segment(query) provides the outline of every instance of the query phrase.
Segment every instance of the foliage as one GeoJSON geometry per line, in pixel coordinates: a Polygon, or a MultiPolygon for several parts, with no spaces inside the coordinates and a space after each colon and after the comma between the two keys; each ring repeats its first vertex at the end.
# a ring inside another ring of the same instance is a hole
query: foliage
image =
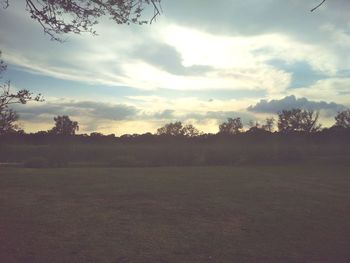
{"type": "Polygon", "coordinates": [[[3,60],[1,58],[1,50],[0,53],[0,78],[2,73],[2,72],[6,70],[7,66],[3,60]]]}
{"type": "Polygon", "coordinates": [[[340,112],[335,116],[336,123],[335,125],[339,127],[346,128],[350,128],[350,109],[347,109],[347,110],[340,112]]]}
{"type": "Polygon", "coordinates": [[[178,122],[173,123],[169,123],[160,128],[157,129],[157,135],[163,135],[178,136],[182,136],[183,134],[183,127],[182,123],[178,121],[178,122]]]}
{"type": "Polygon", "coordinates": [[[191,124],[188,124],[183,127],[183,135],[186,137],[192,137],[190,138],[198,136],[202,134],[198,129],[191,124]]]}
{"type": "Polygon", "coordinates": [[[274,129],[275,120],[272,116],[271,118],[266,118],[265,122],[266,123],[262,125],[262,129],[267,131],[272,132],[274,129]]]}
{"type": "Polygon", "coordinates": [[[272,164],[279,165],[293,163],[310,162],[323,164],[328,163],[336,163],[347,164],[350,160],[350,131],[346,129],[330,129],[315,133],[272,133],[259,129],[260,133],[243,133],[233,136],[223,136],[217,135],[188,138],[183,136],[139,136],[130,138],[112,137],[105,136],[97,139],[82,135],[68,136],[57,136],[53,134],[8,134],[0,137],[0,163],[6,163],[10,162],[19,163],[37,156],[46,159],[50,167],[63,167],[68,165],[111,166],[190,166],[210,165],[272,164]]]}
{"type": "Polygon", "coordinates": [[[250,120],[248,124],[249,128],[248,132],[272,132],[274,128],[274,124],[275,120],[272,116],[272,118],[266,118],[265,122],[264,124],[260,124],[258,121],[254,121],[250,120]]]}
{"type": "Polygon", "coordinates": [[[157,130],[157,135],[177,136],[194,137],[195,137],[201,134],[200,131],[191,124],[188,124],[184,126],[183,125],[179,120],[178,122],[170,123],[167,124],[157,130]]]}
{"type": "Polygon", "coordinates": [[[91,134],[90,132],[90,137],[95,138],[100,138],[104,136],[102,133],[98,132],[92,132],[91,134]]]}
{"type": "MultiPolygon", "coordinates": [[[[141,19],[141,15],[147,5],[153,6],[154,14],[150,21],[151,23],[160,13],[161,8],[160,4],[160,0],[85,0],[25,0],[26,4],[26,10],[30,13],[30,17],[39,23],[45,32],[54,40],[63,41],[59,36],[68,33],[74,33],[79,34],[83,32],[87,32],[95,34],[94,27],[102,17],[106,16],[118,24],[144,24],[149,22],[141,19]]],[[[5,3],[5,7],[8,7],[10,0],[1,0],[5,3]]]]}
{"type": "Polygon", "coordinates": [[[261,124],[257,121],[250,120],[248,124],[248,125],[250,129],[255,128],[259,129],[260,127],[261,129],[261,124]]]}
{"type": "MultiPolygon", "coordinates": [[[[17,113],[12,109],[11,110],[10,105],[15,104],[25,104],[29,101],[43,101],[41,94],[35,95],[34,97],[33,93],[28,90],[24,89],[20,90],[16,92],[11,92],[11,86],[9,81],[2,84],[0,84],[0,135],[18,130],[19,127],[16,123],[19,117],[17,113]]],[[[6,64],[0,59],[0,78],[2,73],[6,68],[6,64]]],[[[1,57],[1,51],[0,54],[1,57]]]]}
{"type": "Polygon", "coordinates": [[[49,131],[53,134],[62,135],[74,135],[77,130],[79,130],[78,122],[70,120],[70,119],[68,116],[64,115],[62,116],[58,116],[54,118],[55,124],[55,126],[49,131]]]}
{"type": "Polygon", "coordinates": [[[0,135],[8,133],[15,132],[19,129],[19,127],[16,123],[19,117],[17,113],[11,109],[7,108],[1,109],[0,110],[0,135]]]}
{"type": "Polygon", "coordinates": [[[241,118],[237,117],[239,118],[228,118],[227,121],[219,125],[219,133],[221,134],[228,135],[237,134],[241,132],[243,128],[243,124],[242,123],[241,118]]]}
{"type": "Polygon", "coordinates": [[[319,115],[318,113],[311,110],[293,109],[291,110],[284,110],[278,113],[278,127],[279,131],[284,133],[293,132],[309,132],[307,133],[319,131],[322,125],[317,124],[318,119],[319,115]]]}

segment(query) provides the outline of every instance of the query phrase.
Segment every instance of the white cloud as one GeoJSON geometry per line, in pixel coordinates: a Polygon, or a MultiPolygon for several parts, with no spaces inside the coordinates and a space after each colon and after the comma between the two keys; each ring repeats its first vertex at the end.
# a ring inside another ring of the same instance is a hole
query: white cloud
{"type": "Polygon", "coordinates": [[[148,27],[145,31],[122,27],[115,31],[115,25],[108,24],[99,27],[101,36],[94,38],[87,36],[74,36],[70,41],[38,55],[38,50],[34,48],[35,39],[26,51],[15,50],[10,47],[3,47],[6,52],[6,57],[10,63],[21,66],[29,71],[62,79],[66,79],[84,82],[90,84],[99,84],[113,86],[125,85],[142,89],[150,89],[163,88],[183,90],[192,89],[227,89],[266,90],[271,94],[282,93],[289,85],[291,81],[291,74],[268,64],[270,60],[278,58],[290,63],[301,61],[308,63],[315,69],[327,74],[334,75],[340,65],[336,54],[327,51],[320,46],[301,43],[281,33],[271,33],[252,36],[229,35],[214,35],[206,32],[170,24],[165,18],[163,23],[152,29],[148,27]],[[175,75],[139,59],[133,55],[133,50],[140,45],[146,49],[148,45],[165,44],[173,46],[179,53],[182,65],[186,68],[192,66],[210,66],[213,70],[200,76],[190,75],[175,75]]]}
{"type": "Polygon", "coordinates": [[[327,100],[325,101],[331,100],[345,105],[350,106],[350,93],[349,89],[350,85],[350,78],[328,78],[330,79],[325,79],[317,81],[314,85],[307,87],[292,90],[288,93],[293,94],[310,99],[317,100],[327,100]]]}
{"type": "MultiPolygon", "coordinates": [[[[163,17],[160,22],[150,27],[137,28],[133,27],[120,27],[116,31],[116,25],[104,22],[97,28],[100,36],[96,37],[86,36],[74,36],[66,43],[58,45],[53,45],[45,52],[39,51],[36,47],[37,40],[42,43],[42,39],[31,39],[25,50],[17,46],[2,45],[1,48],[5,50],[6,59],[11,63],[22,67],[28,71],[57,78],[78,81],[89,84],[99,84],[111,86],[128,86],[140,89],[154,89],[161,88],[177,90],[227,89],[236,90],[266,90],[270,96],[284,94],[291,82],[292,74],[269,64],[270,61],[277,58],[288,63],[294,63],[300,61],[310,64],[313,69],[330,76],[335,76],[337,72],[345,66],[344,59],[332,49],[328,49],[317,43],[310,44],[301,42],[289,35],[278,32],[263,32],[255,35],[225,34],[214,34],[201,30],[177,25],[163,17]],[[140,47],[146,49],[151,46],[165,44],[172,46],[179,54],[179,62],[184,68],[194,66],[208,66],[212,69],[200,75],[184,75],[174,74],[145,60],[141,60],[134,50],[140,47]]],[[[347,36],[339,31],[336,36],[340,43],[347,36]]],[[[26,23],[29,18],[21,18],[18,23],[26,23]]],[[[323,26],[323,31],[330,27],[323,26]]],[[[13,40],[20,36],[15,36],[13,40]]]]}
{"type": "MultiPolygon", "coordinates": [[[[293,94],[315,100],[333,101],[350,106],[350,96],[349,92],[350,80],[349,73],[350,61],[348,53],[350,42],[348,15],[349,2],[344,0],[334,1],[318,10],[317,14],[310,14],[309,10],[314,4],[303,1],[288,0],[284,1],[270,0],[262,3],[257,0],[235,1],[222,1],[218,2],[206,0],[180,1],[164,1],[164,15],[152,26],[134,27],[116,25],[110,21],[103,21],[96,28],[100,36],[94,37],[89,35],[73,36],[64,44],[49,41],[38,24],[31,20],[21,5],[14,0],[14,8],[0,11],[0,47],[7,62],[17,66],[22,70],[35,73],[38,78],[42,75],[61,79],[77,81],[82,83],[109,86],[128,86],[143,90],[152,90],[154,94],[159,89],[170,89],[185,94],[180,98],[154,96],[140,97],[129,97],[133,106],[145,114],[152,115],[168,109],[173,110],[175,117],[181,118],[192,112],[202,115],[209,111],[218,112],[241,111],[261,98],[227,99],[204,101],[194,96],[186,97],[186,90],[196,91],[211,90],[219,92],[223,90],[258,92],[265,95],[265,99],[278,98],[293,94]],[[289,89],[297,74],[270,62],[278,59],[289,66],[301,62],[307,65],[324,79],[315,79],[312,85],[296,89],[289,89]],[[143,50],[151,53],[141,56],[143,50]]],[[[143,130],[131,120],[122,120],[124,126],[143,130]]],[[[208,125],[212,128],[215,121],[208,119],[208,125]]],[[[150,121],[153,125],[161,124],[155,120],[150,121]]],[[[50,94],[44,94],[46,98],[50,98],[50,94]]],[[[68,90],[72,87],[61,87],[68,90]]]]}

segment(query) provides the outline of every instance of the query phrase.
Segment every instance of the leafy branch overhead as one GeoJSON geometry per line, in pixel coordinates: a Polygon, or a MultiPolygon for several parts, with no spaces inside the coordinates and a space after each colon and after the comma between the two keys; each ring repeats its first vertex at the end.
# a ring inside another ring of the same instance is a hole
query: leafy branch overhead
{"type": "MultiPolygon", "coordinates": [[[[38,22],[46,33],[50,36],[52,40],[62,41],[61,35],[68,33],[73,33],[78,34],[86,32],[96,35],[94,27],[102,17],[108,17],[118,24],[144,24],[151,23],[162,13],[161,0],[25,0],[26,6],[26,10],[30,13],[30,17],[38,22]],[[149,20],[146,20],[141,17],[143,12],[149,5],[153,10],[153,14],[149,20]]],[[[4,8],[7,8],[12,0],[0,0],[3,4],[4,8]]],[[[322,0],[318,5],[311,9],[311,13],[324,4],[326,0],[322,0]]]]}
{"type": "Polygon", "coordinates": [[[39,102],[43,101],[42,95],[40,94],[34,96],[33,93],[28,90],[24,89],[19,91],[15,93],[11,93],[11,89],[10,82],[6,82],[5,84],[1,85],[0,85],[2,92],[1,90],[0,99],[0,109],[2,109],[12,104],[25,104],[29,101],[39,101],[39,102]]]}
{"type": "MultiPolygon", "coordinates": [[[[52,40],[62,41],[60,35],[68,33],[72,33],[79,34],[85,32],[96,34],[94,27],[102,17],[106,16],[118,24],[138,24],[140,25],[153,22],[161,12],[160,0],[26,0],[26,9],[30,14],[31,18],[38,22],[46,33],[50,36],[52,40]],[[142,13],[147,6],[153,7],[153,14],[149,20],[145,20],[141,18],[142,13]]],[[[9,5],[11,0],[2,0],[6,9],[9,5]]]]}
{"type": "Polygon", "coordinates": [[[19,128],[16,123],[18,119],[18,114],[14,110],[9,107],[12,104],[25,104],[29,101],[36,101],[40,102],[44,100],[41,94],[35,95],[31,92],[25,89],[12,93],[10,87],[10,81],[0,85],[1,92],[0,90],[0,135],[6,133],[15,131],[19,128]]]}

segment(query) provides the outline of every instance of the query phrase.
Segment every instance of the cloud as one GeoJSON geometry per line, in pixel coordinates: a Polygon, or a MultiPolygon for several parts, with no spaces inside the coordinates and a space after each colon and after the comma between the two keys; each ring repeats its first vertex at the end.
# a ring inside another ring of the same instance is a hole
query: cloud
{"type": "Polygon", "coordinates": [[[208,66],[195,65],[186,67],[183,64],[183,60],[181,55],[174,47],[160,42],[154,41],[154,43],[147,43],[147,45],[142,45],[136,48],[132,53],[133,57],[138,58],[154,66],[171,74],[188,76],[193,75],[204,75],[208,72],[212,71],[214,69],[212,67],[208,66]]]}
{"type": "Polygon", "coordinates": [[[12,1],[9,9],[0,10],[0,49],[12,68],[16,69],[10,78],[20,87],[43,93],[47,97],[73,97],[75,101],[51,101],[37,106],[27,105],[19,110],[23,120],[31,121],[39,126],[39,120],[52,124],[53,115],[66,114],[75,118],[88,129],[114,129],[120,124],[133,132],[173,120],[196,121],[205,129],[212,129],[218,122],[230,117],[240,116],[244,119],[255,119],[254,116],[263,116],[262,112],[275,112],[289,105],[308,107],[332,112],[343,105],[350,105],[350,62],[348,54],[350,39],[348,12],[350,5],[348,0],[329,1],[314,13],[308,12],[314,5],[314,1],[291,0],[267,0],[223,1],[201,0],[181,0],[175,1],[163,0],[164,14],[151,26],[123,26],[104,20],[95,28],[100,36],[82,35],[70,35],[68,41],[63,44],[50,41],[36,22],[31,19],[19,1],[12,1]],[[300,98],[288,97],[272,103],[271,99],[291,95],[300,98]],[[47,79],[38,86],[35,80],[47,79]],[[257,103],[261,97],[267,100],[257,103]],[[332,100],[335,104],[323,102],[332,100]],[[246,110],[250,104],[250,112],[246,110]]]}
{"type": "MultiPolygon", "coordinates": [[[[330,4],[327,3],[315,13],[308,12],[314,5],[313,1],[287,0],[282,2],[278,0],[270,0],[263,3],[258,0],[235,1],[223,0],[219,3],[215,1],[203,0],[204,1],[196,0],[192,1],[179,1],[166,3],[170,7],[166,9],[168,19],[181,28],[192,29],[192,32],[205,32],[209,35],[222,36],[231,36],[234,41],[238,55],[232,57],[233,62],[241,54],[245,54],[239,46],[243,43],[247,50],[253,46],[258,50],[264,51],[261,55],[269,57],[282,59],[288,62],[306,62],[311,65],[313,69],[332,75],[336,74],[339,69],[346,69],[350,67],[350,62],[347,58],[350,43],[348,25],[348,15],[345,10],[350,7],[349,1],[345,0],[334,1],[330,4]],[[201,12],[198,12],[198,6],[201,6],[201,12]]],[[[193,41],[199,39],[192,33],[184,34],[188,37],[180,38],[170,30],[169,34],[179,41],[183,40],[184,47],[195,45],[199,49],[187,48],[197,52],[204,48],[207,38],[199,38],[204,41],[193,41]]],[[[211,41],[212,50],[216,52],[224,50],[225,46],[218,50],[218,45],[211,41]]],[[[245,61],[249,61],[249,57],[245,56],[245,61]]]]}
{"type": "Polygon", "coordinates": [[[78,121],[80,128],[80,132],[103,131],[107,133],[122,130],[131,133],[137,132],[141,130],[146,132],[145,127],[156,129],[166,123],[176,121],[181,121],[185,123],[191,123],[200,125],[204,131],[215,131],[218,124],[230,117],[233,118],[240,117],[246,122],[255,118],[253,114],[249,112],[237,110],[230,110],[224,111],[220,109],[222,105],[227,105],[227,108],[234,108],[231,106],[241,107],[237,101],[203,100],[199,100],[194,98],[180,99],[176,102],[173,102],[169,99],[151,96],[142,96],[134,98],[134,104],[117,104],[93,101],[61,100],[52,100],[41,103],[32,103],[25,105],[14,105],[14,109],[20,114],[20,122],[25,124],[23,128],[32,131],[39,129],[45,130],[51,128],[54,124],[53,118],[58,115],[68,115],[73,120],[78,121]],[[125,127],[131,128],[131,131],[127,131],[125,127]],[[126,126],[121,129],[120,125],[126,126]]]}
{"type": "Polygon", "coordinates": [[[170,120],[175,118],[175,114],[174,116],[175,110],[167,109],[165,110],[164,110],[160,112],[158,112],[149,116],[145,115],[148,118],[156,119],[161,120],[170,120]]]}
{"type": "Polygon", "coordinates": [[[138,111],[135,107],[127,105],[121,104],[111,104],[99,102],[87,101],[72,101],[64,102],[52,101],[44,103],[28,105],[18,105],[14,108],[20,115],[21,119],[34,121],[35,120],[52,120],[53,116],[62,115],[67,115],[79,118],[86,119],[92,119],[97,122],[101,120],[106,121],[114,121],[127,120],[131,119],[137,115],[138,111]]]}
{"type": "Polygon", "coordinates": [[[291,95],[279,100],[262,100],[253,106],[249,106],[247,110],[251,112],[262,113],[277,113],[283,110],[287,110],[295,108],[314,110],[318,111],[322,110],[335,112],[340,111],[345,109],[345,106],[343,105],[332,102],[328,103],[324,101],[311,101],[305,98],[297,98],[293,95],[291,95]]]}
{"type": "Polygon", "coordinates": [[[350,107],[350,95],[349,91],[350,83],[350,77],[333,77],[335,78],[320,79],[310,86],[305,86],[301,88],[291,90],[289,91],[300,97],[306,97],[313,100],[327,100],[331,99],[336,102],[350,107]]]}
{"type": "Polygon", "coordinates": [[[222,33],[231,32],[242,35],[249,36],[269,32],[285,32],[303,41],[316,41],[325,40],[325,38],[317,28],[326,22],[331,22],[338,27],[342,27],[347,26],[348,20],[348,12],[350,5],[348,0],[338,0],[330,2],[326,1],[325,5],[314,13],[310,13],[310,9],[317,5],[319,1],[287,0],[284,1],[276,0],[263,1],[257,0],[233,1],[229,0],[216,1],[206,0],[194,0],[192,1],[181,0],[177,1],[168,1],[163,4],[164,11],[168,19],[175,21],[183,26],[200,28],[213,33],[222,33]],[[200,6],[200,12],[197,11],[200,6]]]}
{"type": "Polygon", "coordinates": [[[276,0],[267,1],[263,4],[257,0],[237,1],[224,0],[219,3],[207,0],[199,1],[188,1],[181,0],[174,2],[168,1],[163,4],[165,14],[153,26],[135,27],[116,26],[113,22],[103,20],[97,27],[98,37],[70,35],[69,41],[63,44],[48,41],[48,37],[43,35],[40,27],[19,4],[14,3],[12,8],[5,10],[0,18],[0,25],[11,25],[0,27],[2,38],[0,46],[9,62],[22,70],[59,79],[78,81],[85,84],[102,85],[114,87],[126,86],[144,90],[213,90],[244,90],[267,94],[271,97],[286,95],[290,86],[311,86],[321,75],[323,79],[337,77],[340,71],[350,67],[350,61],[346,59],[350,43],[350,36],[346,27],[341,23],[346,15],[340,7],[348,4],[342,0],[338,0],[332,7],[327,6],[318,11],[317,15],[309,14],[310,5],[302,1],[287,0],[282,3],[276,0]],[[312,73],[313,77],[287,65],[302,65],[312,73]],[[270,62],[277,58],[282,63],[276,64],[270,62]],[[336,16],[332,9],[339,11],[340,15],[336,16]],[[202,12],[197,12],[200,4],[202,12]],[[25,37],[26,45],[22,44],[25,37]]]}
{"type": "MultiPolygon", "coordinates": [[[[29,126],[29,131],[46,130],[52,127],[54,123],[52,118],[58,115],[66,115],[70,116],[72,120],[78,121],[80,128],[80,132],[88,132],[97,131],[108,133],[118,131],[120,134],[125,133],[152,132],[167,123],[176,121],[180,121],[193,124],[205,132],[217,132],[218,125],[229,118],[235,118],[240,117],[245,126],[251,120],[262,120],[267,116],[263,113],[277,113],[279,110],[298,107],[319,110],[326,112],[333,112],[344,109],[343,105],[332,103],[310,101],[304,98],[297,99],[293,96],[286,97],[280,100],[262,100],[254,106],[250,106],[247,111],[242,106],[252,101],[244,101],[197,100],[193,98],[180,100],[175,103],[168,99],[157,97],[141,97],[136,98],[144,103],[136,104],[118,104],[89,101],[76,101],[72,100],[68,101],[62,100],[49,101],[44,103],[33,103],[26,105],[16,105],[15,109],[20,115],[20,122],[25,124],[23,128],[28,131],[27,127],[29,126]],[[221,110],[224,104],[227,110],[221,110]]],[[[330,113],[327,117],[332,117],[330,113]]]]}
{"type": "MultiPolygon", "coordinates": [[[[172,16],[172,11],[151,27],[117,27],[112,23],[103,21],[97,28],[100,36],[93,38],[89,35],[72,36],[67,43],[61,44],[53,43],[47,44],[46,36],[40,36],[40,28],[23,12],[19,12],[20,7],[5,11],[2,24],[10,24],[13,12],[17,20],[13,28],[1,27],[0,32],[4,37],[0,47],[6,51],[4,54],[10,63],[20,66],[24,70],[61,79],[73,80],[89,84],[99,84],[111,86],[128,86],[140,89],[167,89],[186,90],[191,89],[204,90],[213,90],[218,89],[267,91],[271,94],[283,93],[291,83],[292,73],[268,62],[277,57],[284,62],[289,63],[303,62],[311,66],[313,70],[322,72],[327,75],[334,75],[339,69],[348,67],[349,63],[343,59],[343,52],[336,43],[343,43],[347,33],[342,31],[336,37],[342,36],[341,41],[332,43],[337,46],[337,50],[321,44],[304,42],[292,35],[288,35],[286,30],[277,32],[270,28],[270,21],[265,21],[266,30],[259,25],[255,34],[246,34],[237,30],[240,21],[236,21],[234,28],[226,31],[212,32],[205,27],[199,28],[180,25],[179,14],[172,16]],[[28,41],[24,49],[22,44],[23,34],[28,41]],[[38,38],[29,37],[37,34],[38,38]],[[14,35],[11,31],[18,32],[14,35]]],[[[254,0],[243,5],[226,1],[222,4],[206,2],[202,12],[223,11],[224,15],[230,7],[235,12],[241,8],[260,6],[254,0]]],[[[189,10],[196,20],[203,15],[194,10],[189,10]]],[[[252,8],[251,12],[266,17],[266,13],[252,8]]],[[[274,14],[274,7],[270,2],[264,7],[274,14]]],[[[216,20],[214,24],[228,22],[224,16],[216,20]]],[[[292,4],[288,2],[283,7],[297,8],[292,4]]],[[[325,34],[331,34],[325,26],[321,31],[325,34]]],[[[177,5],[192,6],[192,4],[182,2],[177,5]]],[[[208,20],[203,19],[203,25],[210,24],[208,20]]],[[[165,4],[172,6],[171,2],[165,4]]],[[[298,8],[302,8],[300,2],[298,8]]]]}
{"type": "Polygon", "coordinates": [[[210,120],[214,120],[218,123],[225,121],[229,118],[241,118],[244,122],[248,123],[250,119],[251,120],[255,119],[254,115],[248,112],[244,111],[207,111],[209,112],[202,113],[198,113],[188,114],[184,116],[184,119],[192,119],[200,122],[210,120]]]}
{"type": "Polygon", "coordinates": [[[289,63],[285,61],[277,59],[275,59],[271,61],[270,60],[269,64],[276,68],[278,68],[286,72],[290,72],[291,74],[292,79],[288,89],[294,89],[304,87],[308,87],[312,85],[316,82],[321,79],[326,79],[327,77],[328,76],[322,74],[321,72],[313,70],[310,64],[309,64],[304,61],[300,61],[289,63]]]}

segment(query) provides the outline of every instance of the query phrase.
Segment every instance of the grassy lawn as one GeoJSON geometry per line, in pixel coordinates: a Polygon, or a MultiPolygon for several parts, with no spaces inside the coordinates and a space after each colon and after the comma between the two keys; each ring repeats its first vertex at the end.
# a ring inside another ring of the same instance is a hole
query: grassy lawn
{"type": "Polygon", "coordinates": [[[0,168],[0,262],[113,262],[117,263],[160,262],[194,263],[201,262],[294,262],[333,263],[350,262],[350,168],[333,166],[312,166],[258,167],[141,168],[90,168],[46,169],[0,168]]]}

